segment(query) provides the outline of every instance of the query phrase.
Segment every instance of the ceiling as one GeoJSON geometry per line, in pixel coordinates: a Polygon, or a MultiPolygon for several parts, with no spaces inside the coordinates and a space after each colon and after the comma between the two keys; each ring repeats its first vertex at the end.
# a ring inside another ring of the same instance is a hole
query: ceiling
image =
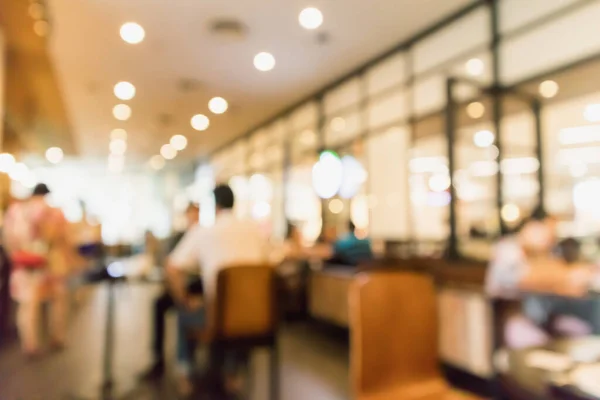
{"type": "Polygon", "coordinates": [[[107,156],[110,130],[124,127],[128,132],[128,158],[143,161],[154,154],[175,134],[185,134],[190,144],[178,160],[189,160],[206,154],[373,57],[467,5],[472,0],[284,0],[126,0],[49,0],[52,22],[50,53],[57,69],[79,152],[85,156],[107,156]],[[133,111],[130,121],[120,122],[112,117],[112,107],[120,102],[113,95],[112,88],[118,81],[130,81],[136,86],[137,96],[129,102],[133,111]],[[213,34],[208,27],[217,18],[235,18],[247,26],[247,35],[239,40],[228,40],[213,34]],[[297,22],[298,14],[306,6],[315,6],[323,12],[326,22],[317,32],[303,30],[297,22]],[[139,45],[128,45],[119,38],[119,27],[130,20],[142,24],[147,38],[139,45]],[[270,51],[277,59],[276,69],[267,73],[257,71],[253,66],[253,56],[261,51],[270,51]],[[207,108],[208,99],[220,95],[230,102],[230,109],[225,115],[211,115],[207,108]],[[197,113],[203,113],[211,117],[211,126],[206,132],[195,132],[190,125],[190,118],[197,113]],[[316,39],[323,31],[329,36],[325,44],[316,39]],[[182,89],[182,81],[194,82],[186,91],[182,89]]]}

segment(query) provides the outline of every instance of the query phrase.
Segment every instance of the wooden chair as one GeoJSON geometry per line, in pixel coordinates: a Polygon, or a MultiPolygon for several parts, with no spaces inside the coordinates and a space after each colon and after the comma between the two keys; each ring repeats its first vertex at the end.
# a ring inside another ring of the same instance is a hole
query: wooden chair
{"type": "Polygon", "coordinates": [[[214,351],[251,351],[257,348],[265,347],[270,349],[270,398],[274,400],[279,399],[279,361],[277,341],[278,316],[277,301],[277,284],[275,268],[266,264],[265,266],[232,266],[220,271],[217,280],[216,305],[211,309],[214,311],[212,328],[208,338],[214,351]]]}
{"type": "Polygon", "coordinates": [[[425,274],[406,272],[377,272],[357,275],[350,292],[351,351],[351,378],[356,400],[458,400],[477,399],[477,397],[453,390],[444,379],[439,366],[438,343],[437,302],[433,279],[425,274]]]}

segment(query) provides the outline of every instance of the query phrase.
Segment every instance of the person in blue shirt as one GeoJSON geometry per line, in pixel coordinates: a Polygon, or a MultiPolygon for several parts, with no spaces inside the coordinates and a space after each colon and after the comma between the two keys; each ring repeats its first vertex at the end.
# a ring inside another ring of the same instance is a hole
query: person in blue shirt
{"type": "Polygon", "coordinates": [[[355,233],[356,228],[352,221],[348,221],[348,233],[337,240],[333,246],[333,260],[342,264],[354,266],[358,265],[363,262],[369,261],[373,259],[373,255],[370,240],[366,238],[362,239],[358,238],[355,233]]]}

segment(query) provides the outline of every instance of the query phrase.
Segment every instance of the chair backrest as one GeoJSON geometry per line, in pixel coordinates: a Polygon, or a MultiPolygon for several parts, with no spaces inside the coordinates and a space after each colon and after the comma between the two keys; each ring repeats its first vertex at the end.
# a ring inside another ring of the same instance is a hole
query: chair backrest
{"type": "Polygon", "coordinates": [[[354,389],[357,397],[406,384],[440,377],[438,350],[438,333],[436,293],[432,277],[424,274],[408,272],[375,272],[359,274],[353,283],[350,294],[351,348],[351,370],[354,389]]]}
{"type": "Polygon", "coordinates": [[[236,339],[249,339],[274,336],[277,325],[276,273],[274,268],[270,265],[254,266],[240,266],[227,267],[219,272],[217,280],[216,324],[215,329],[216,338],[221,340],[236,339]]]}

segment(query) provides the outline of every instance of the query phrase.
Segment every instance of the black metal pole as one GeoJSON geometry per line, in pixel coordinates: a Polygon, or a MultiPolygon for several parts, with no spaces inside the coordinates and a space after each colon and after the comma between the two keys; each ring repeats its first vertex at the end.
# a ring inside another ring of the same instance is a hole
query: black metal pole
{"type": "Polygon", "coordinates": [[[448,78],[446,82],[446,97],[447,101],[446,114],[447,153],[449,172],[451,181],[450,190],[449,220],[450,228],[450,232],[448,246],[448,258],[453,260],[459,258],[457,230],[456,194],[456,189],[454,185],[455,161],[456,106],[453,94],[453,90],[455,83],[455,78],[448,78]]]}
{"type": "MultiPolygon", "coordinates": [[[[490,7],[491,46],[492,60],[492,70],[493,80],[491,93],[492,105],[492,116],[493,130],[495,134],[495,145],[498,150],[498,162],[500,166],[503,157],[502,135],[503,93],[501,88],[500,73],[500,53],[499,49],[501,38],[499,25],[500,21],[499,4],[499,0],[490,0],[490,7]]],[[[504,204],[503,183],[505,179],[500,167],[496,176],[496,212],[499,223],[500,234],[503,235],[508,231],[502,217],[502,208],[504,204]]]]}
{"type": "Polygon", "coordinates": [[[534,115],[535,125],[536,151],[536,156],[539,161],[539,168],[537,172],[537,176],[539,184],[538,203],[540,208],[545,211],[545,178],[544,169],[545,165],[543,151],[543,140],[542,133],[543,129],[541,115],[542,107],[541,101],[536,99],[532,102],[532,106],[534,115]]]}
{"type": "Polygon", "coordinates": [[[114,383],[112,373],[113,360],[114,334],[115,302],[114,295],[116,281],[113,279],[109,279],[107,289],[107,301],[104,344],[103,365],[102,399],[107,400],[112,399],[114,383]]]}

